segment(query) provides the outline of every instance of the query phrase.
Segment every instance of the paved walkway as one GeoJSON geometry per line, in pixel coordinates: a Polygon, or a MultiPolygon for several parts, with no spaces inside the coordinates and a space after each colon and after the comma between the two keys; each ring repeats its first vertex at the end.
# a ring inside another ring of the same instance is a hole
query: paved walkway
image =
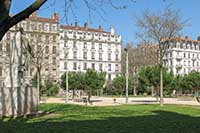
{"type": "MultiPolygon", "coordinates": [[[[95,97],[95,96],[91,98],[93,104],[91,105],[94,106],[105,106],[120,105],[125,103],[125,98],[116,98],[116,103],[113,102],[113,98],[109,97],[95,97]]],[[[164,98],[164,104],[175,104],[192,105],[200,105],[194,98],[164,98]]],[[[150,97],[130,97],[129,100],[128,104],[157,104],[160,102],[156,102],[156,98],[150,97]]],[[[65,103],[65,98],[47,98],[49,99],[45,102],[48,103],[65,103]]],[[[73,104],[85,105],[82,101],[81,99],[75,99],[74,101],[70,100],[69,101],[68,103],[73,104]]]]}

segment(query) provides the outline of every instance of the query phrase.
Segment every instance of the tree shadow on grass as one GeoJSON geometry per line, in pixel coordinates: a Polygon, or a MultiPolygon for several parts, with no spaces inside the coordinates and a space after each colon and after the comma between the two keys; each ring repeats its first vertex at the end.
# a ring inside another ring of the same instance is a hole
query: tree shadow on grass
{"type": "MultiPolygon", "coordinates": [[[[86,119],[79,120],[75,118],[80,118],[84,114],[64,115],[57,117],[47,117],[47,119],[42,119],[42,117],[32,117],[24,118],[10,119],[6,121],[4,120],[0,120],[0,132],[5,133],[9,132],[18,133],[27,133],[31,132],[44,133],[98,133],[128,133],[145,132],[149,133],[150,132],[154,133],[156,132],[160,133],[164,132],[169,133],[183,132],[190,133],[196,133],[200,132],[200,117],[194,117],[173,112],[165,111],[157,110],[159,111],[154,111],[150,114],[133,116],[116,117],[118,116],[107,117],[103,117],[99,119],[93,119],[92,116],[87,116],[86,119]],[[71,120],[70,121],[70,117],[75,119],[71,120]]],[[[72,106],[68,109],[75,109],[77,108],[72,106]]],[[[100,113],[104,113],[101,110],[100,113]]],[[[119,113],[118,111],[113,113],[119,113]]],[[[127,113],[132,113],[128,111],[127,113]]]]}

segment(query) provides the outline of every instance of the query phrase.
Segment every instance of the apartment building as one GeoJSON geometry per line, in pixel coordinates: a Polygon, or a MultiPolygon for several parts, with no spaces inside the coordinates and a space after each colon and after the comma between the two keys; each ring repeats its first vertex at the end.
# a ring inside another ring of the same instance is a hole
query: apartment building
{"type": "Polygon", "coordinates": [[[77,24],[77,22],[76,21],[75,25],[61,25],[60,32],[60,70],[60,74],[64,73],[68,68],[68,71],[79,71],[84,72],[88,69],[93,69],[97,71],[101,71],[106,72],[106,77],[109,81],[110,80],[114,79],[121,71],[121,36],[116,34],[115,30],[111,25],[110,30],[111,31],[104,31],[102,27],[100,25],[97,29],[93,28],[89,28],[87,21],[82,27],[77,24]]]}
{"type": "MultiPolygon", "coordinates": [[[[32,77],[35,76],[37,67],[40,67],[41,71],[42,78],[47,77],[52,77],[55,82],[60,78],[59,75],[59,59],[60,61],[59,54],[59,16],[56,12],[51,18],[42,18],[38,16],[36,12],[30,16],[30,17],[25,20],[22,21],[8,31],[1,42],[0,49],[0,53],[2,57],[9,57],[12,52],[13,43],[16,43],[15,37],[20,28],[24,29],[23,30],[23,35],[20,35],[21,40],[20,43],[24,46],[20,47],[25,51],[25,50],[26,49],[22,47],[29,45],[32,50],[32,51],[34,58],[26,58],[26,63],[24,63],[24,75],[26,78],[31,80],[32,77]]],[[[2,80],[5,79],[6,75],[6,71],[8,64],[8,62],[6,62],[5,58],[1,58],[0,63],[0,78],[1,76],[2,80]]]]}
{"type": "Polygon", "coordinates": [[[182,75],[187,74],[192,71],[200,71],[200,39],[195,40],[191,40],[187,35],[185,38],[180,38],[182,37],[172,39],[169,44],[163,58],[163,62],[165,66],[166,67],[171,71],[172,71],[174,75],[182,75]]]}

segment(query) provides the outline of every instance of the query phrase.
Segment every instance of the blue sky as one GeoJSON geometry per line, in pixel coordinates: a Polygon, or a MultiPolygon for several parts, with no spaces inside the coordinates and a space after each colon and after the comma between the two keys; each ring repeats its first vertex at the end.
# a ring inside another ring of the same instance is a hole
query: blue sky
{"type": "MultiPolygon", "coordinates": [[[[165,2],[162,0],[136,0],[136,3],[128,3],[128,4],[127,8],[122,10],[118,10],[114,9],[109,6],[105,6],[104,9],[107,13],[102,13],[103,18],[96,12],[91,12],[91,20],[89,16],[88,9],[83,2],[83,0],[74,0],[75,4],[73,9],[74,15],[71,11],[68,15],[68,24],[74,24],[75,20],[78,20],[79,25],[83,25],[84,21],[88,21],[90,27],[95,28],[99,25],[103,26],[104,30],[108,31],[111,24],[115,27],[117,33],[121,35],[123,40],[123,45],[129,42],[136,43],[135,32],[138,32],[134,22],[135,16],[139,16],[144,10],[148,9],[154,12],[158,12],[170,5],[174,9],[180,10],[183,20],[188,19],[190,26],[186,27],[182,32],[182,36],[189,35],[192,39],[196,39],[200,34],[200,0],[165,0],[165,2]]],[[[61,24],[67,24],[63,16],[64,10],[64,0],[56,0],[52,7],[51,5],[54,0],[49,0],[39,11],[39,15],[43,17],[50,17],[55,12],[59,12],[61,16],[61,24]]],[[[11,9],[12,15],[21,10],[35,0],[13,0],[13,3],[11,9]]],[[[114,0],[116,5],[122,5],[122,3],[127,3],[125,2],[129,0],[114,0]]]]}

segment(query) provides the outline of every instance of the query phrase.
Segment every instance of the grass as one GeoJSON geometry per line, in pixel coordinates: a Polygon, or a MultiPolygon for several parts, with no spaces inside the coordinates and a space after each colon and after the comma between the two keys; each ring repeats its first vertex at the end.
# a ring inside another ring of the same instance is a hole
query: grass
{"type": "Polygon", "coordinates": [[[128,133],[132,132],[137,133],[137,132],[158,133],[164,132],[169,133],[183,132],[188,133],[200,132],[200,107],[196,106],[170,105],[166,105],[162,108],[158,105],[127,105],[107,107],[90,107],[74,105],[56,104],[43,104],[39,107],[41,111],[48,111],[53,113],[36,117],[20,118],[14,118],[16,119],[9,118],[5,118],[0,121],[0,132],[5,133],[9,132],[18,133],[27,133],[31,132],[44,133],[80,133],[128,133]]]}

